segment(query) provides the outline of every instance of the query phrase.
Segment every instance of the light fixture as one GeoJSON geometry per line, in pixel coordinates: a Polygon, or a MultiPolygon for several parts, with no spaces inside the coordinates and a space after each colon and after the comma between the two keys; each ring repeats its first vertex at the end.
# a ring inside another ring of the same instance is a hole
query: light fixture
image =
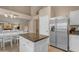
{"type": "Polygon", "coordinates": [[[3,15],[6,17],[8,17],[8,15],[6,14],[3,15]]]}
{"type": "Polygon", "coordinates": [[[16,18],[16,16],[13,17],[16,18]]]}
{"type": "Polygon", "coordinates": [[[10,16],[9,14],[10,18],[14,18],[14,15],[10,14],[10,16]]]}
{"type": "Polygon", "coordinates": [[[4,14],[5,17],[16,18],[16,16],[12,14],[4,14]]]}

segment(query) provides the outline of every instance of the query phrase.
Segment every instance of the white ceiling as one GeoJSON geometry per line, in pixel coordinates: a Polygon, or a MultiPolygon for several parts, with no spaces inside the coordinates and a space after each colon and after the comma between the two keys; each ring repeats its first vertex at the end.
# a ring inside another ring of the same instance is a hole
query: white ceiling
{"type": "Polygon", "coordinates": [[[45,6],[0,6],[0,8],[2,8],[10,10],[21,13],[25,14],[30,15],[34,13],[38,13],[36,12],[45,6]]]}
{"type": "Polygon", "coordinates": [[[0,8],[2,8],[14,11],[21,13],[27,14],[30,15],[30,7],[29,6],[25,7],[27,6],[0,6],[0,8]]]}

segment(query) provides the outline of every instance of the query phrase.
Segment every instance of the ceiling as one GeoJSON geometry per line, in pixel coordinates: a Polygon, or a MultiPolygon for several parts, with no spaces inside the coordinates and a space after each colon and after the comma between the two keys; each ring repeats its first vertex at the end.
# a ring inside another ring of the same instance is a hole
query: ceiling
{"type": "Polygon", "coordinates": [[[17,12],[26,14],[30,15],[30,7],[29,6],[25,7],[27,6],[0,6],[0,8],[2,8],[10,10],[17,12]]]}
{"type": "Polygon", "coordinates": [[[11,10],[17,12],[29,15],[36,13],[42,8],[45,6],[0,6],[0,8],[11,10]]]}

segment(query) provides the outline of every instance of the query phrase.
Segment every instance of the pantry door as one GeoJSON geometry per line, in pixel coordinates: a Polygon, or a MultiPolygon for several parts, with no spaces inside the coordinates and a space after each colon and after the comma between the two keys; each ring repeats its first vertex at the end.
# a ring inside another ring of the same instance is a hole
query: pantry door
{"type": "Polygon", "coordinates": [[[42,15],[44,16],[40,16],[39,19],[39,33],[45,35],[49,35],[49,19],[48,15],[42,15]]]}

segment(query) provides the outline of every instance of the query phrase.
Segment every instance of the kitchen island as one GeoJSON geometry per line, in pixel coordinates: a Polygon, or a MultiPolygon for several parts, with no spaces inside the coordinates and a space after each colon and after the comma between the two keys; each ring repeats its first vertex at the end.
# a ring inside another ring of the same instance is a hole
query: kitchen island
{"type": "Polygon", "coordinates": [[[24,34],[21,34],[20,36],[19,49],[20,52],[48,52],[48,47],[49,41],[48,36],[44,35],[37,34],[33,33],[28,33],[24,34]]]}

